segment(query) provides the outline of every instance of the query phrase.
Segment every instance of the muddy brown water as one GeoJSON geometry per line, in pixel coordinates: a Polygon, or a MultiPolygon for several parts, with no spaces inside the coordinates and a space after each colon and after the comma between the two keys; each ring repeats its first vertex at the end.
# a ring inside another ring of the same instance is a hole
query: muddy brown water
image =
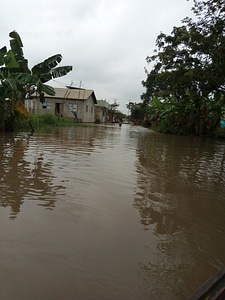
{"type": "Polygon", "coordinates": [[[114,125],[56,129],[45,132],[36,133],[32,136],[25,132],[0,135],[0,151],[1,155],[0,174],[0,299],[8,300],[41,299],[55,300],[68,299],[95,300],[146,299],[186,299],[206,280],[213,274],[225,266],[225,142],[201,138],[166,136],[141,127],[125,124],[121,127],[114,125]]]}

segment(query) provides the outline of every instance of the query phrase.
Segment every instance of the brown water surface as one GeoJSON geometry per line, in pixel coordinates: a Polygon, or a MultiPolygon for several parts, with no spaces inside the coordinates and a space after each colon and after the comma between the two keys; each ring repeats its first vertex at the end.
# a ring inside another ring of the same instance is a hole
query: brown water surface
{"type": "Polygon", "coordinates": [[[118,126],[111,125],[59,129],[48,132],[36,133],[32,136],[26,133],[0,135],[0,298],[5,300],[44,299],[52,300],[71,299],[85,300],[164,299],[179,300],[186,299],[211,275],[225,266],[225,142],[193,137],[177,137],[158,134],[141,127],[128,125],[118,126]]]}

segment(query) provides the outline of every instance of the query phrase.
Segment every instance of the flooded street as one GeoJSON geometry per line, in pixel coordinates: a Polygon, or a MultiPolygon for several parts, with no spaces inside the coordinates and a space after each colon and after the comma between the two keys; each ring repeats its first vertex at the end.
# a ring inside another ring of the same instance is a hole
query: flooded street
{"type": "Polygon", "coordinates": [[[206,280],[218,270],[225,267],[225,142],[201,138],[168,136],[137,126],[115,124],[111,125],[54,129],[48,132],[34,133],[33,137],[26,133],[8,134],[0,135],[0,270],[0,299],[9,300],[39,299],[58,300],[66,299],[91,300],[157,299],[178,300],[186,299],[206,280]]]}

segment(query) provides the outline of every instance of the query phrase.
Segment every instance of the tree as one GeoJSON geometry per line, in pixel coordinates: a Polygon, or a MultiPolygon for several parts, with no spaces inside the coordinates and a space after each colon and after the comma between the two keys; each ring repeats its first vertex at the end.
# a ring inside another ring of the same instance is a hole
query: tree
{"type": "Polygon", "coordinates": [[[146,105],[144,103],[128,102],[130,103],[126,105],[127,108],[130,112],[130,119],[136,123],[142,123],[140,122],[144,119],[146,112],[146,105]]]}
{"type": "Polygon", "coordinates": [[[30,122],[28,114],[24,105],[25,98],[30,98],[35,92],[36,97],[39,97],[40,101],[44,102],[44,93],[51,95],[55,95],[54,88],[44,83],[54,78],[63,76],[72,70],[72,66],[56,67],[61,62],[62,58],[61,54],[57,54],[32,67],[31,71],[28,66],[28,60],[24,58],[23,49],[23,45],[20,37],[17,32],[14,31],[9,34],[10,40],[10,50],[7,51],[6,45],[0,49],[0,130],[7,130],[12,131],[13,129],[15,120],[21,117],[25,117],[29,123],[33,132],[33,128],[30,122]]]}
{"type": "Polygon", "coordinates": [[[177,127],[181,133],[194,135],[207,134],[213,132],[218,124],[222,115],[225,104],[225,0],[194,0],[194,5],[192,9],[195,15],[195,21],[190,18],[186,18],[182,21],[184,25],[178,27],[174,27],[170,35],[162,33],[157,37],[156,44],[158,49],[154,55],[147,57],[147,62],[154,64],[150,72],[146,71],[147,79],[141,83],[147,90],[141,97],[144,103],[151,107],[154,98],[158,98],[165,108],[162,114],[161,120],[165,120],[172,126],[175,132],[177,127]],[[168,103],[170,107],[168,111],[168,103]]]}

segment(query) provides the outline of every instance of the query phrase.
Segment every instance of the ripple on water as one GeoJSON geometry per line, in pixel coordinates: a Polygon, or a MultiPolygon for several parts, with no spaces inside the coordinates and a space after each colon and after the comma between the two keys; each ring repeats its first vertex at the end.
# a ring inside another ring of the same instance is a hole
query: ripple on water
{"type": "Polygon", "coordinates": [[[0,137],[1,156],[0,173],[0,207],[2,266],[4,276],[0,276],[4,292],[8,292],[8,281],[12,290],[16,287],[17,299],[31,298],[34,294],[41,299],[44,291],[47,298],[51,299],[62,294],[68,298],[91,299],[186,299],[210,275],[225,263],[224,258],[225,247],[223,242],[225,205],[224,200],[225,187],[224,160],[224,144],[207,140],[170,136],[157,134],[138,126],[117,126],[111,125],[61,129],[57,129],[51,133],[37,133],[29,137],[24,135],[0,137]]]}

